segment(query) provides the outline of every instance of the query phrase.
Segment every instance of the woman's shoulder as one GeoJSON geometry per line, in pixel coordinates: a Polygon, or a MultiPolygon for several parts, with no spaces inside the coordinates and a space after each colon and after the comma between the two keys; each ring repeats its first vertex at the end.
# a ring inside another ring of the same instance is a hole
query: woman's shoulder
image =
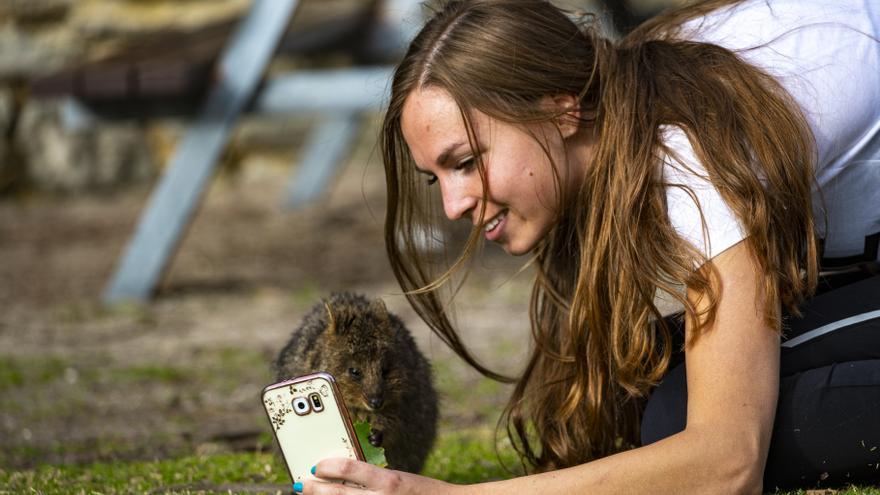
{"type": "Polygon", "coordinates": [[[683,31],[687,37],[743,49],[761,44],[781,41],[789,34],[796,36],[800,32],[814,34],[816,30],[838,29],[845,30],[855,30],[865,33],[876,34],[880,24],[880,11],[869,4],[875,0],[836,0],[832,2],[825,0],[743,0],[720,8],[706,15],[687,22],[683,31]]]}
{"type": "Polygon", "coordinates": [[[834,73],[825,69],[871,72],[880,61],[880,9],[870,7],[868,3],[876,0],[837,0],[830,2],[823,0],[745,0],[717,10],[703,17],[692,20],[683,26],[682,36],[695,40],[719,45],[735,52],[745,60],[763,69],[772,75],[784,77],[793,75],[826,77],[834,73]]]}
{"type": "Polygon", "coordinates": [[[873,0],[745,0],[691,21],[684,26],[683,35],[692,39],[718,45],[734,51],[744,60],[774,77],[796,101],[804,114],[816,139],[820,168],[846,152],[880,121],[880,9],[869,5],[873,0]]]}
{"type": "Polygon", "coordinates": [[[665,186],[667,212],[668,218],[672,227],[682,238],[690,243],[707,259],[711,259],[746,237],[746,232],[741,222],[712,182],[706,169],[697,157],[691,142],[684,130],[680,126],[668,125],[660,127],[660,137],[665,151],[661,156],[661,183],[665,186]]]}

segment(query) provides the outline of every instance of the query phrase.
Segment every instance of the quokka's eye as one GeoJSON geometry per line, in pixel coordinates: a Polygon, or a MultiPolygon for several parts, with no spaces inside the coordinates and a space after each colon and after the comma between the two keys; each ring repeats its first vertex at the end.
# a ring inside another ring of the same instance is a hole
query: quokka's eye
{"type": "Polygon", "coordinates": [[[362,372],[357,368],[353,368],[353,367],[348,369],[349,374],[354,380],[359,381],[362,377],[362,372]]]}

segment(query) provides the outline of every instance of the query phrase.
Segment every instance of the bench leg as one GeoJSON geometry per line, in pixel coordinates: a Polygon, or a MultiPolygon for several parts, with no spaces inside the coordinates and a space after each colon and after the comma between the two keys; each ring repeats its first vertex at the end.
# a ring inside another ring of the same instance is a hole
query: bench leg
{"type": "Polygon", "coordinates": [[[309,203],[325,190],[336,173],[344,165],[346,157],[355,143],[360,120],[357,112],[337,112],[322,116],[323,120],[310,134],[303,149],[301,163],[290,179],[284,201],[284,208],[295,208],[309,203]]]}
{"type": "Polygon", "coordinates": [[[149,298],[167,267],[192,217],[195,213],[205,187],[227,142],[229,134],[242,109],[253,93],[297,4],[297,0],[256,0],[222,54],[218,66],[219,81],[212,89],[200,114],[183,138],[170,162],[167,170],[154,190],[131,241],[103,295],[103,301],[108,304],[126,301],[144,301],[149,298]]]}

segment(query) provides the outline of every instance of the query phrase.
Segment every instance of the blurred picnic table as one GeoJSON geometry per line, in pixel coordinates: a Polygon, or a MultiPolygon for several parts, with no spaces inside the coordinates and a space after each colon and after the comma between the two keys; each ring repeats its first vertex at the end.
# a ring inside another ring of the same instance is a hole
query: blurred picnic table
{"type": "MultiPolygon", "coordinates": [[[[212,82],[216,82],[215,66],[232,33],[241,20],[240,15],[191,30],[169,29],[151,32],[119,45],[109,53],[95,60],[85,60],[55,71],[32,78],[29,83],[32,98],[72,97],[100,117],[114,118],[192,115],[199,109],[212,82]]],[[[301,2],[284,31],[276,51],[277,55],[319,58],[341,53],[347,55],[353,65],[388,63],[395,55],[375,49],[372,39],[377,36],[382,14],[380,0],[307,0],[301,2]]]]}

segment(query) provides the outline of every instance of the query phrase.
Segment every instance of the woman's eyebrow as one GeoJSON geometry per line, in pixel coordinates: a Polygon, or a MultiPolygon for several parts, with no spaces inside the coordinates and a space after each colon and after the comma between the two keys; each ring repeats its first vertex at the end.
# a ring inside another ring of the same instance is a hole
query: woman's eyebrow
{"type": "MultiPolygon", "coordinates": [[[[447,162],[450,158],[452,154],[458,150],[462,146],[468,143],[464,141],[459,141],[450,144],[440,153],[435,161],[436,166],[441,166],[447,162]]],[[[422,174],[429,175],[433,175],[433,173],[422,168],[417,164],[415,166],[416,171],[422,174]]]]}
{"type": "Polygon", "coordinates": [[[440,153],[435,161],[436,165],[442,165],[448,161],[453,152],[458,149],[458,148],[468,143],[462,141],[458,141],[450,144],[440,153]]]}

